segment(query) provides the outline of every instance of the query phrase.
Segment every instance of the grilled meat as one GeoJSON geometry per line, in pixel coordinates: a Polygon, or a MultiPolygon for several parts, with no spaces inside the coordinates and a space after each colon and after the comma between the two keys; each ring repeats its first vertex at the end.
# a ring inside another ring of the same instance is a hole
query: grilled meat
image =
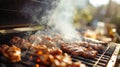
{"type": "Polygon", "coordinates": [[[11,44],[23,49],[27,49],[31,47],[32,45],[27,39],[21,38],[17,36],[14,36],[10,41],[11,44]]]}
{"type": "MultiPolygon", "coordinates": [[[[35,45],[34,47],[33,45],[30,51],[31,52],[33,53],[30,55],[30,57],[34,57],[29,60],[36,62],[35,63],[39,66],[37,67],[41,66],[48,67],[46,66],[53,67],[82,67],[80,66],[84,67],[86,66],[79,61],[75,62],[72,61],[72,58],[65,53],[61,52],[63,51],[58,48],[48,48],[44,45],[35,45]]],[[[17,62],[21,61],[21,53],[20,48],[15,47],[17,46],[11,45],[13,46],[9,46],[5,44],[1,46],[0,51],[1,52],[2,52],[4,56],[8,58],[11,62],[17,62]]]]}
{"type": "Polygon", "coordinates": [[[96,50],[103,50],[104,48],[104,46],[100,44],[98,44],[86,42],[82,41],[84,42],[79,41],[81,42],[76,41],[78,42],[76,42],[74,43],[80,46],[86,47],[86,48],[90,47],[96,50]]]}
{"type": "Polygon", "coordinates": [[[0,50],[3,54],[4,56],[8,58],[11,62],[17,62],[21,61],[21,52],[20,48],[15,47],[17,46],[11,45],[13,46],[9,46],[5,44],[1,46],[0,50]]]}
{"type": "Polygon", "coordinates": [[[65,43],[61,45],[61,49],[66,52],[75,56],[79,56],[88,57],[94,57],[92,58],[96,57],[97,53],[98,52],[93,49],[89,47],[90,48],[85,48],[85,47],[74,44],[65,44],[65,43]]]}
{"type": "Polygon", "coordinates": [[[32,44],[45,45],[49,48],[56,47],[56,42],[54,41],[53,40],[50,36],[44,36],[46,35],[42,36],[44,35],[39,36],[34,35],[30,36],[29,41],[31,42],[32,40],[32,44]]]}
{"type": "Polygon", "coordinates": [[[48,50],[44,52],[44,51],[40,49],[36,51],[34,55],[38,56],[37,57],[36,60],[39,65],[42,66],[40,65],[47,67],[45,66],[56,67],[74,67],[72,66],[77,67],[81,67],[81,66],[85,67],[86,66],[79,61],[80,62],[72,62],[72,61],[71,57],[66,54],[62,54],[64,53],[58,48],[53,48],[51,49],[46,47],[46,49],[44,46],[44,49],[48,50]]]}
{"type": "Polygon", "coordinates": [[[83,41],[85,41],[91,43],[105,45],[103,46],[107,46],[108,42],[96,40],[91,38],[85,38],[84,36],[83,41]]]}

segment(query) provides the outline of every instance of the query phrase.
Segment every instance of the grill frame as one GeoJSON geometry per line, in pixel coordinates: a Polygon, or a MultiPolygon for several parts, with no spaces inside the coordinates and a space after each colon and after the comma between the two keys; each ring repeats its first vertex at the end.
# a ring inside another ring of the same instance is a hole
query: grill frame
{"type": "Polygon", "coordinates": [[[120,48],[120,44],[114,43],[110,43],[112,44],[116,44],[116,48],[113,53],[110,60],[109,61],[106,67],[114,67],[116,62],[117,58],[120,48]]]}

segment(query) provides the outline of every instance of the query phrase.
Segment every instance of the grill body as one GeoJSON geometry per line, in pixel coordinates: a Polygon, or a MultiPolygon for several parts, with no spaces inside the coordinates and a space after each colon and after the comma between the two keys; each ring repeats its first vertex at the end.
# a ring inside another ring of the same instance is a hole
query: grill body
{"type": "MultiPolygon", "coordinates": [[[[10,44],[9,41],[13,36],[19,36],[23,38],[29,37],[30,35],[34,34],[37,30],[36,31],[32,30],[32,32],[29,28],[29,31],[26,31],[26,29],[22,28],[22,32],[20,32],[21,30],[20,31],[12,28],[21,27],[26,27],[30,25],[30,24],[34,25],[32,24],[38,25],[38,23],[37,22],[31,23],[34,21],[28,20],[32,18],[31,17],[30,18],[28,13],[27,15],[29,16],[25,16],[22,14],[26,12],[22,11],[21,10],[26,3],[30,3],[30,5],[35,7],[38,6],[39,6],[44,9],[44,10],[40,12],[40,15],[36,18],[41,18],[42,15],[44,15],[45,10],[51,7],[51,2],[55,0],[50,1],[52,0],[0,0],[0,21],[1,21],[0,25],[0,29],[10,29],[10,28],[13,30],[0,30],[0,44],[10,44]],[[5,32],[7,33],[4,33],[5,32]]],[[[102,51],[99,51],[97,57],[95,58],[86,58],[79,56],[75,57],[77,56],[71,56],[73,59],[73,61],[80,61],[78,60],[83,61],[81,62],[85,64],[89,67],[113,67],[116,61],[117,56],[119,51],[119,47],[118,44],[112,43],[111,42],[107,48],[102,51]]],[[[12,63],[8,60],[1,54],[0,55],[0,67],[35,67],[35,63],[30,61],[29,62],[23,61],[22,61],[18,63],[12,63]]],[[[36,9],[33,10],[36,11],[36,9]]],[[[24,59],[26,58],[21,58],[24,59]]],[[[27,55],[26,56],[27,58],[27,55]]]]}
{"type": "MultiPolygon", "coordinates": [[[[78,60],[83,61],[81,62],[85,64],[89,67],[113,67],[116,61],[119,50],[119,48],[118,44],[114,43],[109,43],[108,45],[104,50],[98,51],[97,57],[95,58],[86,58],[79,56],[71,56],[73,61],[80,61],[78,60]]],[[[2,56],[4,55],[0,54],[0,67],[10,67],[8,66],[17,67],[32,67],[30,66],[35,67],[35,63],[30,61],[22,61],[18,63],[12,63],[4,57],[2,56]]],[[[23,32],[10,33],[6,34],[0,34],[0,44],[4,44],[5,43],[9,44],[9,40],[14,36],[19,36],[23,38],[24,38],[28,37],[38,31],[31,31],[27,32],[29,31],[25,31],[23,32]]],[[[22,59],[24,59],[23,57],[22,59]]],[[[27,58],[27,55],[26,56],[27,58]]]]}

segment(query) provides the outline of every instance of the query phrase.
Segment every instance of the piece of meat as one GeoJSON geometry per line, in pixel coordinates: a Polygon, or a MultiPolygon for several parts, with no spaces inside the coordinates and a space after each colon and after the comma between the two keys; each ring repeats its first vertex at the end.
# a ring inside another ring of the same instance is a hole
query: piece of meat
{"type": "Polygon", "coordinates": [[[103,46],[107,46],[108,42],[96,40],[91,38],[88,38],[84,37],[83,40],[84,41],[91,43],[105,45],[103,46]]]}
{"type": "Polygon", "coordinates": [[[98,52],[91,48],[86,48],[82,46],[79,46],[75,44],[65,44],[65,43],[61,45],[61,49],[66,52],[75,56],[79,56],[88,57],[94,57],[92,58],[96,57],[97,53],[98,52]]]}
{"type": "Polygon", "coordinates": [[[55,55],[62,55],[62,50],[61,50],[58,48],[54,48],[48,51],[50,51],[50,54],[55,55]]]}
{"type": "Polygon", "coordinates": [[[86,42],[83,41],[83,42],[80,41],[79,43],[78,41],[74,43],[77,45],[82,46],[87,48],[90,47],[96,50],[103,50],[105,46],[104,46],[100,44],[98,44],[86,42]]]}
{"type": "Polygon", "coordinates": [[[42,42],[42,38],[39,36],[35,35],[31,35],[28,39],[31,44],[38,44],[42,42]]]}
{"type": "Polygon", "coordinates": [[[27,49],[31,47],[33,45],[26,39],[24,39],[17,36],[14,36],[10,41],[10,42],[12,45],[16,45],[18,47],[23,49],[27,49]]]}
{"type": "Polygon", "coordinates": [[[56,47],[56,43],[57,42],[53,41],[52,37],[44,35],[36,36],[37,35],[32,35],[29,37],[29,41],[34,45],[37,45],[35,44],[40,45],[45,45],[49,48],[56,47]]]}
{"type": "Polygon", "coordinates": [[[2,45],[1,47],[1,51],[5,57],[6,57],[12,62],[17,62],[21,61],[21,52],[20,48],[17,47],[13,45],[12,46],[2,45]]]}

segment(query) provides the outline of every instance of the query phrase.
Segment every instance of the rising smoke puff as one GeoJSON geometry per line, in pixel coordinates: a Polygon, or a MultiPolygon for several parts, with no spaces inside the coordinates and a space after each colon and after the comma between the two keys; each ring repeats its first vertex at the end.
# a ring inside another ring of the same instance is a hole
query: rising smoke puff
{"type": "Polygon", "coordinates": [[[54,12],[52,16],[52,17],[48,23],[49,25],[53,25],[55,29],[56,29],[66,38],[71,39],[75,38],[79,38],[80,36],[73,26],[74,25],[72,25],[75,12],[76,5],[74,0],[61,0],[54,12]]]}
{"type": "Polygon", "coordinates": [[[69,38],[73,39],[74,38],[78,38],[78,40],[80,36],[79,34],[75,29],[72,24],[73,22],[73,18],[75,13],[75,9],[77,5],[76,4],[77,1],[81,1],[79,0],[41,0],[45,2],[43,3],[44,2],[37,4],[32,5],[34,4],[32,3],[31,3],[24,8],[23,11],[25,11],[25,13],[26,13],[31,17],[32,21],[36,22],[40,24],[47,24],[45,25],[50,26],[52,27],[58,31],[60,31],[58,32],[64,36],[64,37],[69,39],[69,38]]]}

